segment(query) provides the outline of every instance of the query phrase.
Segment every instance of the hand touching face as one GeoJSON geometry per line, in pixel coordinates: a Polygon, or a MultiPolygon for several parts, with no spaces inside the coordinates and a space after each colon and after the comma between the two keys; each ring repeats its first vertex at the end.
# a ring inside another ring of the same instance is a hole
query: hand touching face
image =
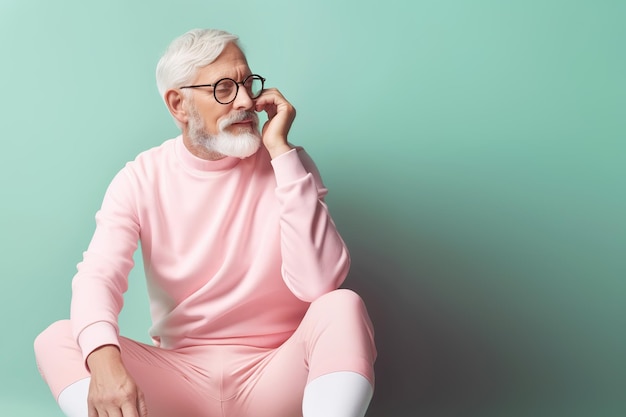
{"type": "Polygon", "coordinates": [[[272,158],[290,150],[292,148],[288,143],[288,134],[296,115],[296,110],[276,88],[265,89],[255,101],[254,109],[258,112],[264,111],[267,115],[268,119],[263,126],[262,131],[262,138],[264,146],[267,148],[272,158]]]}

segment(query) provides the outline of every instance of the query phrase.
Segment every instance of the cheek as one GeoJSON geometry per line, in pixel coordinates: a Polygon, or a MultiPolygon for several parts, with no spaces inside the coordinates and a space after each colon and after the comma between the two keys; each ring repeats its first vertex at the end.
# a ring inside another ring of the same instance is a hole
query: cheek
{"type": "Polygon", "coordinates": [[[203,121],[203,125],[207,132],[211,134],[217,134],[219,131],[219,124],[220,120],[224,119],[228,113],[221,111],[204,111],[206,112],[200,113],[203,121]]]}
{"type": "Polygon", "coordinates": [[[205,127],[209,133],[214,134],[220,133],[219,132],[219,118],[211,117],[207,117],[205,120],[205,127]]]}
{"type": "Polygon", "coordinates": [[[229,114],[230,107],[217,103],[199,102],[196,108],[200,117],[202,120],[202,125],[207,133],[214,135],[219,133],[219,122],[229,114]]]}

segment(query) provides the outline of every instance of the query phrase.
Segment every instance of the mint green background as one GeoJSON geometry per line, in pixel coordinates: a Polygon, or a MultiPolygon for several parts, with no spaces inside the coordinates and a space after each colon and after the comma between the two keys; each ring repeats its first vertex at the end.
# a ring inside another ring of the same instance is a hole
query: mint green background
{"type": "MultiPolygon", "coordinates": [[[[113,174],[138,153],[178,133],[154,87],[154,66],[169,40],[193,27],[220,27],[241,35],[251,66],[284,92],[299,110],[290,140],[306,147],[318,164],[331,191],[327,201],[354,257],[348,284],[365,297],[378,333],[377,390],[368,417],[450,416],[626,416],[626,174],[626,2],[615,0],[563,1],[419,1],[159,1],[0,0],[0,73],[2,149],[0,153],[2,304],[0,416],[61,416],[33,364],[32,340],[48,323],[68,316],[71,278],[94,229],[93,215],[113,174]]],[[[125,334],[145,341],[148,317],[141,270],[134,270],[121,325],[125,334]]]]}

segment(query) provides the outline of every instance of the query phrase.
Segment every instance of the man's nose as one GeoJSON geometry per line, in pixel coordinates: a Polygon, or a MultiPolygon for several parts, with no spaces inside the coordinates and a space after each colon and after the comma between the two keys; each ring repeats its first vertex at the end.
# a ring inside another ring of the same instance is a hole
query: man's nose
{"type": "Polygon", "coordinates": [[[247,90],[245,87],[241,86],[238,90],[237,95],[233,103],[235,109],[248,110],[253,107],[254,103],[247,90]]]}

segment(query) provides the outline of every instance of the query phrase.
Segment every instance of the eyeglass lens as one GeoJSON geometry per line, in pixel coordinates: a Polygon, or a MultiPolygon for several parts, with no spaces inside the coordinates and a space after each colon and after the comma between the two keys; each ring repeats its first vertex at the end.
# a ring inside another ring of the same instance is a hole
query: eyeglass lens
{"type": "MultiPolygon", "coordinates": [[[[225,78],[217,82],[214,88],[214,94],[217,101],[224,104],[230,103],[235,99],[238,91],[238,86],[237,82],[229,78],[225,78]]],[[[244,82],[243,86],[246,90],[247,94],[253,99],[257,98],[261,94],[263,87],[263,83],[261,77],[253,75],[247,78],[244,82]]]]}

